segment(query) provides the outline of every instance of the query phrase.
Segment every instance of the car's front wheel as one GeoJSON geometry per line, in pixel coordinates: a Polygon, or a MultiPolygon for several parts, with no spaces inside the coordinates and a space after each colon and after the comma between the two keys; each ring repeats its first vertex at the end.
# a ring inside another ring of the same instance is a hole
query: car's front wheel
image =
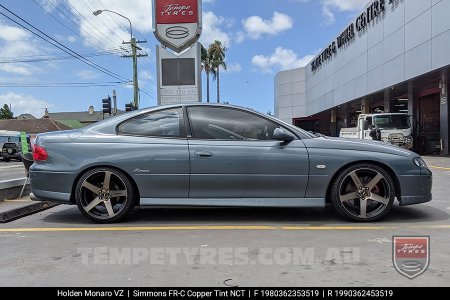
{"type": "Polygon", "coordinates": [[[391,210],[395,197],[395,185],[390,175],[382,168],[373,164],[359,164],[350,167],[340,173],[334,182],[331,188],[330,193],[331,200],[337,212],[346,218],[355,221],[363,221],[365,222],[376,221],[382,218],[391,210]]]}
{"type": "Polygon", "coordinates": [[[78,182],[76,187],[75,194],[76,203],[82,214],[92,221],[99,223],[108,223],[117,222],[125,216],[135,203],[133,186],[128,178],[120,171],[110,168],[96,168],[85,173],[78,182]]]}

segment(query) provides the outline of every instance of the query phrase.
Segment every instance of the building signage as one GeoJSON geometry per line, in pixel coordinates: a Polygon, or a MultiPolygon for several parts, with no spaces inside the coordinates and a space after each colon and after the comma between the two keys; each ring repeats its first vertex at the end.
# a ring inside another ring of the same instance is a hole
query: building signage
{"type": "MultiPolygon", "coordinates": [[[[361,32],[367,28],[369,24],[381,16],[386,10],[386,0],[374,0],[366,9],[362,14],[358,16],[355,22],[351,24],[337,37],[336,41],[332,42],[326,49],[315,58],[311,64],[312,71],[314,71],[318,68],[325,62],[333,58],[333,56],[337,54],[337,49],[340,49],[346,45],[356,37],[356,32],[361,32]]],[[[389,0],[389,4],[395,4],[396,0],[389,0]]]]}
{"type": "Polygon", "coordinates": [[[200,36],[202,27],[201,24],[202,17],[201,0],[153,0],[153,15],[154,33],[157,39],[165,46],[178,53],[183,51],[197,42],[200,36]]]}
{"type": "Polygon", "coordinates": [[[176,54],[157,45],[157,63],[158,75],[157,79],[158,89],[158,105],[178,104],[196,102],[201,102],[202,98],[201,91],[201,74],[202,70],[201,63],[201,48],[198,42],[197,44],[181,54],[176,54]]]}

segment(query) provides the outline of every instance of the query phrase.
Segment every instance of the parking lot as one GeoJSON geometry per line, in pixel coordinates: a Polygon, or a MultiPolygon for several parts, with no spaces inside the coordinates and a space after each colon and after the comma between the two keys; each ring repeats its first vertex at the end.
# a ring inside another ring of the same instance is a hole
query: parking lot
{"type": "Polygon", "coordinates": [[[159,208],[134,211],[126,221],[111,225],[101,225],[90,223],[81,215],[76,207],[59,206],[0,226],[0,285],[5,286],[191,286],[377,286],[448,286],[450,275],[450,203],[448,195],[450,178],[450,158],[425,158],[434,173],[433,202],[410,207],[395,207],[387,218],[377,223],[350,223],[339,218],[331,208],[321,209],[275,209],[219,208],[173,209],[159,208]],[[424,274],[413,280],[407,279],[394,269],[392,261],[392,237],[401,235],[412,236],[431,236],[431,253],[429,268],[424,274]]]}

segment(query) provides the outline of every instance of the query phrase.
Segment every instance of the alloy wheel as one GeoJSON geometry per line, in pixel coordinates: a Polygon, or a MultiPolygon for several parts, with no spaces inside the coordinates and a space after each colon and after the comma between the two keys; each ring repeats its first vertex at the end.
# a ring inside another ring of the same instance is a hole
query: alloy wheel
{"type": "Polygon", "coordinates": [[[93,172],[87,177],[83,181],[79,187],[79,198],[82,209],[94,220],[106,220],[111,219],[117,216],[127,207],[128,200],[128,189],[126,184],[120,176],[114,172],[109,170],[93,172]]]}
{"type": "Polygon", "coordinates": [[[377,220],[386,214],[390,209],[392,205],[394,197],[394,189],[392,180],[388,174],[380,168],[367,166],[367,167],[354,168],[345,172],[339,181],[337,192],[337,201],[341,212],[346,216],[358,220],[377,220]]]}

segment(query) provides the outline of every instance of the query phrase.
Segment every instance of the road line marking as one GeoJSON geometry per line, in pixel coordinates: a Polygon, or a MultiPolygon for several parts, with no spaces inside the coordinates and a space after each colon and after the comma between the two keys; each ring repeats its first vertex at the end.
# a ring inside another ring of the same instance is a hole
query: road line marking
{"type": "Polygon", "coordinates": [[[16,165],[12,166],[4,166],[0,167],[0,169],[6,169],[19,168],[23,168],[23,165],[16,165]]]}
{"type": "Polygon", "coordinates": [[[3,232],[67,232],[112,231],[167,231],[212,230],[221,231],[234,230],[255,231],[260,230],[267,231],[271,230],[292,231],[348,231],[352,230],[365,231],[369,231],[409,229],[450,229],[450,225],[429,225],[427,226],[166,226],[144,227],[92,227],[70,228],[6,228],[0,229],[0,233],[3,232]]]}
{"type": "Polygon", "coordinates": [[[445,170],[450,171],[450,168],[441,167],[437,166],[430,166],[430,168],[437,169],[445,170]]]}

